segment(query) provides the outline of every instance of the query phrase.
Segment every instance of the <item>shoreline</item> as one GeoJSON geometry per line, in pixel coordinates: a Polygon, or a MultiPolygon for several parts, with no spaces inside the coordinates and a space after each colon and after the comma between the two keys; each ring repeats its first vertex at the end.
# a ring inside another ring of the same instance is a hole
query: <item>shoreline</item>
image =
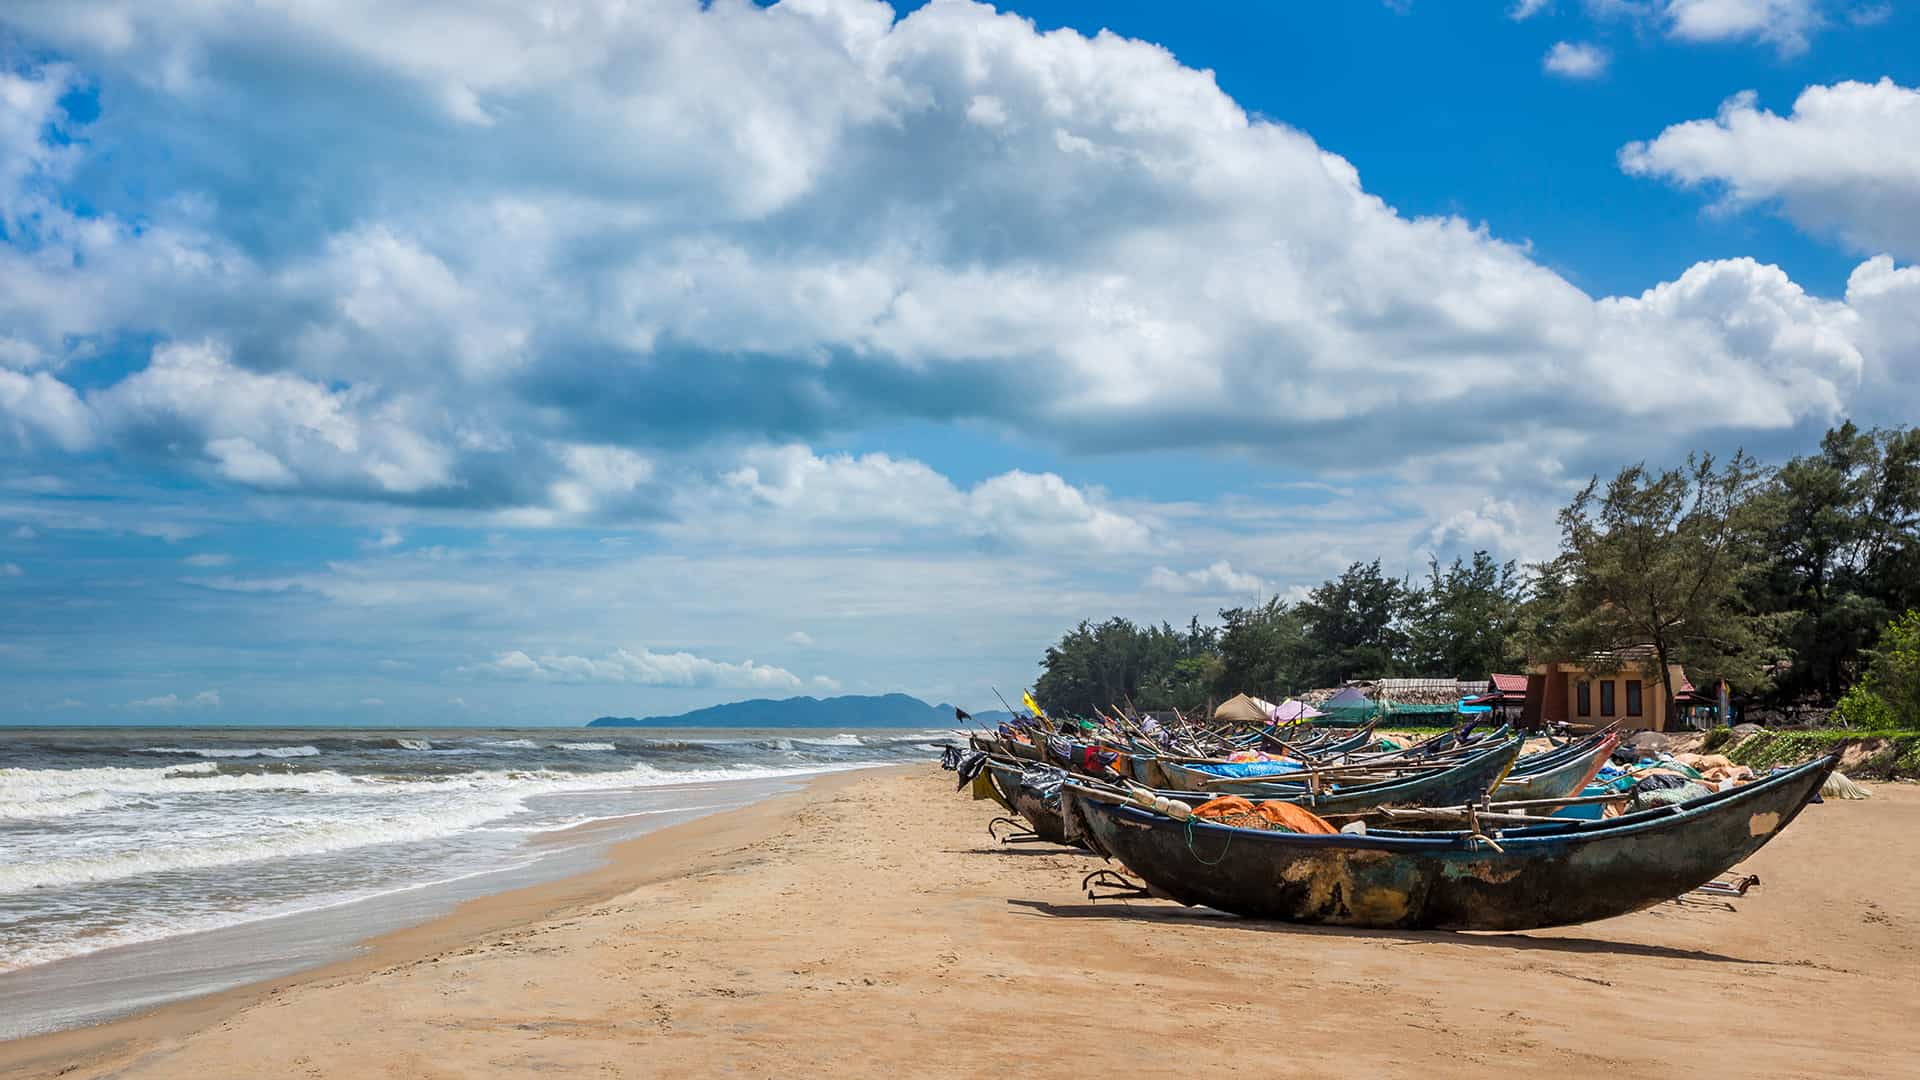
{"type": "MultiPolygon", "coordinates": [[[[743,806],[701,816],[607,844],[589,868],[557,878],[462,900],[450,911],[422,922],[360,939],[351,955],[290,973],[161,1004],[102,1022],[0,1041],[0,1077],[45,1075],[41,1070],[64,1070],[98,1063],[100,1059],[203,1030],[268,999],[310,985],[348,980],[382,969],[417,963],[432,955],[556,917],[571,909],[598,903],[643,886],[699,870],[718,855],[717,843],[746,843],[768,828],[781,810],[845,786],[868,774],[913,771],[914,765],[890,765],[794,777],[799,790],[775,794],[743,806]]],[[[598,823],[584,823],[575,829],[590,830],[598,823]]]]}
{"type": "Polygon", "coordinates": [[[1816,805],[1740,868],[1765,884],[1738,900],[1685,899],[1596,923],[1520,933],[1360,931],[1259,922],[1157,900],[1088,900],[1080,881],[1102,861],[1052,844],[998,845],[983,830],[997,808],[955,792],[951,775],[929,763],[816,777],[798,791],[622,842],[593,872],[472,902],[447,917],[375,939],[353,960],[96,1027],[0,1045],[0,1073],[119,1079],[242,1076],[342,1077],[832,1075],[848,1080],[980,1075],[1017,1056],[1030,1077],[1080,1077],[1103,1063],[1143,1074],[1357,1075],[1453,1080],[1521,1066],[1568,1076],[1612,1076],[1734,1059],[1748,1077],[1847,1077],[1885,1074],[1920,953],[1920,787],[1876,784],[1872,800],[1816,805]]]}

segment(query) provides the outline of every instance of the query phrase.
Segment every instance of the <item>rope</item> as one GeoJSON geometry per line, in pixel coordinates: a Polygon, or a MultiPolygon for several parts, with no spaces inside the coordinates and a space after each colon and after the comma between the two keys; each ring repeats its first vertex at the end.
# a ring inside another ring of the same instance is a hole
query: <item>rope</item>
{"type": "Polygon", "coordinates": [[[1204,866],[1216,866],[1224,861],[1231,846],[1232,832],[1227,832],[1226,841],[1218,858],[1210,861],[1200,856],[1194,846],[1193,839],[1193,825],[1194,819],[1190,817],[1185,821],[1186,844],[1191,855],[1204,866]]]}

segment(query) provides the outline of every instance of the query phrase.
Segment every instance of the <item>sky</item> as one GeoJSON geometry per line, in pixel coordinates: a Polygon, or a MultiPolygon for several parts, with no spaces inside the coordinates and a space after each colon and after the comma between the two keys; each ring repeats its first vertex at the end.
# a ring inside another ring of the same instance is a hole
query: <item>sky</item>
{"type": "Polygon", "coordinates": [[[1920,414],[1920,10],[1866,0],[1410,0],[1226,5],[670,0],[15,0],[0,18],[0,723],[576,724],[601,713],[659,715],[738,698],[896,691],[983,708],[1032,681],[1045,646],[1081,618],[1173,620],[1304,590],[1360,559],[1404,575],[1478,549],[1525,562],[1555,550],[1554,511],[1593,474],[1743,447],[1772,462],[1809,449],[1830,424],[1904,425],[1920,414]]]}

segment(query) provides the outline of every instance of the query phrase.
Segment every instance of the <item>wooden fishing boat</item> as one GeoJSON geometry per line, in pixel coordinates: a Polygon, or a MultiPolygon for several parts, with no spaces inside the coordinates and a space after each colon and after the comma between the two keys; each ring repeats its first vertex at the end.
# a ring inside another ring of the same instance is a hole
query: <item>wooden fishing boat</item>
{"type": "Polygon", "coordinates": [[[1045,763],[1046,757],[1045,751],[1039,746],[1032,743],[1024,743],[1014,739],[1000,738],[999,743],[999,751],[1008,756],[1023,760],[1045,763]]]}
{"type": "Polygon", "coordinates": [[[1313,792],[1303,783],[1249,782],[1204,784],[1201,780],[1219,780],[1217,776],[1196,770],[1182,770],[1181,779],[1193,786],[1175,790],[1209,797],[1231,793],[1254,799],[1273,799],[1302,805],[1322,814],[1354,813],[1386,806],[1413,807],[1459,805],[1479,800],[1489,792],[1512,767],[1524,742],[1516,737],[1448,767],[1430,769],[1400,777],[1313,792]]]}
{"type": "Polygon", "coordinates": [[[1022,769],[996,761],[988,761],[987,766],[993,782],[1009,805],[1028,823],[1033,833],[1042,839],[1057,844],[1068,845],[1063,817],[1057,800],[1051,803],[1021,783],[1022,769]]]}
{"type": "Polygon", "coordinates": [[[1751,855],[1792,821],[1839,762],[1836,755],[1749,784],[1689,801],[1600,821],[1562,820],[1482,834],[1465,832],[1306,835],[1232,828],[1195,819],[1184,822],[1133,806],[1107,803],[1086,789],[1066,788],[1062,797],[1069,836],[1082,836],[1095,852],[1119,860],[1160,896],[1248,917],[1363,927],[1518,930],[1586,922],[1638,911],[1703,885],[1751,855]]]}
{"type": "Polygon", "coordinates": [[[1605,764],[1620,739],[1617,733],[1609,732],[1586,740],[1579,744],[1552,752],[1531,763],[1524,756],[1491,794],[1494,801],[1558,799],[1576,794],[1588,784],[1605,764]]]}
{"type": "Polygon", "coordinates": [[[1303,730],[1285,725],[1277,725],[1255,732],[1252,737],[1239,742],[1243,747],[1262,745],[1269,750],[1287,752],[1303,752],[1318,756],[1345,753],[1360,749],[1370,744],[1374,736],[1375,722],[1370,721],[1359,730],[1339,728],[1310,728],[1303,730]]]}
{"type": "MultiPolygon", "coordinates": [[[[1198,763],[1224,763],[1226,758],[1200,758],[1168,753],[1157,748],[1136,744],[1130,749],[1124,750],[1129,756],[1129,770],[1136,781],[1151,787],[1184,790],[1180,780],[1163,769],[1166,765],[1190,765],[1198,763]]],[[[1369,725],[1357,733],[1339,728],[1314,733],[1316,737],[1298,743],[1288,740],[1286,744],[1288,751],[1301,753],[1313,760],[1330,760],[1337,759],[1371,742],[1373,725],[1369,725]]],[[[1260,732],[1260,737],[1267,738],[1267,732],[1260,732]]]]}

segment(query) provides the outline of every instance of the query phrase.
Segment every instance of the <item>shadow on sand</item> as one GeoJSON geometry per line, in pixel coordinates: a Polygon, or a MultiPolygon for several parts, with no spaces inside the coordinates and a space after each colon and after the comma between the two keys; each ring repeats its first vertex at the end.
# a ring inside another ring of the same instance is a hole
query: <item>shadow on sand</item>
{"type": "Polygon", "coordinates": [[[1629,942],[1491,932],[1391,930],[1311,926],[1241,918],[1206,907],[1182,908],[1159,902],[1112,901],[1102,904],[1059,904],[1036,900],[1008,899],[1008,904],[1042,917],[1070,919],[1119,919],[1149,924],[1218,926],[1276,934],[1378,939],[1389,943],[1457,945],[1517,952],[1552,952],[1576,955],[1602,955],[1776,967],[1776,962],[1735,957],[1713,952],[1629,942]]]}
{"type": "Polygon", "coordinates": [[[1064,846],[1044,841],[1037,841],[960,849],[942,849],[946,854],[998,855],[1041,855],[1094,857],[1091,852],[1078,848],[1064,846]]]}

